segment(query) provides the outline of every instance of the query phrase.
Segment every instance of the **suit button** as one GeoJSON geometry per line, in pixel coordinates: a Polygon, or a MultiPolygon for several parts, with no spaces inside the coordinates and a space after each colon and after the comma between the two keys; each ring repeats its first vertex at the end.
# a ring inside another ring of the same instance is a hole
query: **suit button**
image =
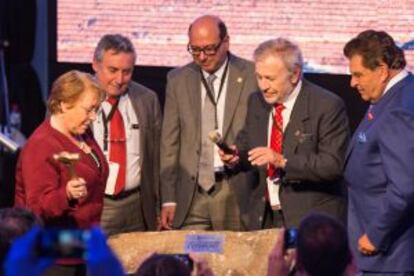
{"type": "Polygon", "coordinates": [[[263,219],[263,217],[261,216],[257,219],[261,222],[263,219]]]}
{"type": "Polygon", "coordinates": [[[194,176],[192,176],[191,179],[194,183],[196,181],[196,177],[194,176]]]}
{"type": "Polygon", "coordinates": [[[199,155],[200,155],[200,150],[196,150],[196,154],[199,155]]]}
{"type": "Polygon", "coordinates": [[[264,195],[261,199],[263,202],[266,202],[266,199],[264,195]]]}

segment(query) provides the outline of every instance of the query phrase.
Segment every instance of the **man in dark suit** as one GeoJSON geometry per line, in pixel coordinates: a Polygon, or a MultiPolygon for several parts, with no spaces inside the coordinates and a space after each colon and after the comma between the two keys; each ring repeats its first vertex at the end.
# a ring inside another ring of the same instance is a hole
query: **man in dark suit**
{"type": "Polygon", "coordinates": [[[95,50],[93,68],[96,73],[96,78],[106,91],[107,99],[102,104],[102,110],[98,115],[93,127],[95,138],[106,155],[110,166],[110,172],[106,187],[101,224],[108,235],[134,231],[156,230],[157,226],[159,174],[159,141],[161,125],[161,115],[158,99],[155,93],[142,85],[131,80],[136,58],[135,50],[131,42],[128,38],[118,34],[109,34],[102,37],[95,50]],[[114,124],[116,116],[121,126],[114,124]],[[119,137],[113,137],[117,128],[119,137]],[[119,153],[124,150],[123,154],[119,153]]]}
{"type": "Polygon", "coordinates": [[[357,89],[363,100],[369,101],[371,105],[355,132],[347,151],[344,176],[349,189],[348,229],[351,247],[359,268],[363,275],[414,275],[414,171],[412,167],[414,159],[414,77],[408,72],[404,70],[406,63],[403,51],[395,43],[390,35],[382,31],[366,30],[348,42],[344,48],[344,54],[350,61],[351,86],[357,89]]]}
{"type": "Polygon", "coordinates": [[[298,226],[302,218],[310,211],[323,211],[339,219],[344,216],[344,200],[340,183],[344,156],[349,134],[349,128],[344,103],[339,97],[309,82],[302,78],[303,61],[300,50],[294,43],[282,38],[262,42],[254,52],[257,79],[261,91],[251,95],[248,105],[248,112],[245,125],[237,140],[235,147],[237,154],[225,154],[221,151],[222,160],[235,170],[250,170],[250,198],[247,222],[250,230],[284,226],[298,226]]]}
{"type": "Polygon", "coordinates": [[[246,114],[248,96],[257,89],[252,63],[232,55],[229,51],[229,36],[225,25],[222,20],[214,16],[207,15],[196,19],[189,27],[189,37],[188,50],[193,58],[193,62],[172,71],[168,74],[161,142],[161,200],[162,204],[161,219],[163,228],[230,230],[240,230],[239,200],[235,193],[234,185],[238,180],[233,179],[224,167],[208,136],[210,131],[218,129],[225,141],[232,144],[243,125],[246,114]]]}

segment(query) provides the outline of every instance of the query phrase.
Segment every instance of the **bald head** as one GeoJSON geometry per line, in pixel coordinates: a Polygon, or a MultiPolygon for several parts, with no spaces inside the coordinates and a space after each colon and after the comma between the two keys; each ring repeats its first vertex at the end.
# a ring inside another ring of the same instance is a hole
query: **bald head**
{"type": "Polygon", "coordinates": [[[229,48],[229,39],[226,27],[223,21],[216,16],[206,15],[196,19],[189,27],[188,33],[189,37],[188,50],[192,55],[194,62],[200,66],[202,70],[211,74],[218,70],[223,64],[226,59],[229,48]]]}
{"type": "Polygon", "coordinates": [[[194,20],[192,24],[190,24],[188,32],[190,38],[192,34],[200,32],[213,32],[217,35],[218,35],[221,40],[225,38],[227,35],[227,28],[223,21],[218,17],[213,15],[204,15],[194,20]]]}

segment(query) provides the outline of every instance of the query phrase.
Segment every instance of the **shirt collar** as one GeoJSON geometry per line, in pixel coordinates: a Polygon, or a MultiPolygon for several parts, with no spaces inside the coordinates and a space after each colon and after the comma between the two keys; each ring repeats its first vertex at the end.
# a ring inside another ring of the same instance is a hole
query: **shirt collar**
{"type": "Polygon", "coordinates": [[[283,103],[284,107],[288,109],[292,109],[296,100],[297,97],[302,87],[302,80],[299,80],[299,81],[296,86],[293,90],[287,97],[283,103]]]}
{"type": "MultiPolygon", "coordinates": [[[[220,80],[222,77],[224,73],[225,68],[228,61],[228,57],[226,57],[225,61],[223,63],[219,68],[218,70],[217,70],[213,73],[212,74],[214,74],[217,78],[218,79],[220,80]]],[[[206,79],[210,74],[211,76],[211,74],[207,72],[203,70],[202,71],[203,75],[206,79]]]]}
{"type": "Polygon", "coordinates": [[[392,78],[390,80],[387,84],[384,91],[382,96],[383,96],[397,83],[403,79],[407,76],[408,76],[408,72],[406,70],[402,70],[396,75],[392,78]]]}

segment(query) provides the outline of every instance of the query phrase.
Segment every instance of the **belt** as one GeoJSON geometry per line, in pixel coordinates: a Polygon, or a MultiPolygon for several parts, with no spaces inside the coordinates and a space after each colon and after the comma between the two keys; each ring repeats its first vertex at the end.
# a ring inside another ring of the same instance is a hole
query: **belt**
{"type": "Polygon", "coordinates": [[[135,193],[140,191],[140,186],[139,186],[129,190],[124,190],[119,193],[115,195],[111,195],[105,194],[105,198],[107,198],[113,200],[118,200],[126,198],[135,193]]]}
{"type": "Polygon", "coordinates": [[[226,179],[230,178],[230,174],[225,171],[216,171],[214,175],[215,177],[215,182],[220,182],[226,179]]]}

